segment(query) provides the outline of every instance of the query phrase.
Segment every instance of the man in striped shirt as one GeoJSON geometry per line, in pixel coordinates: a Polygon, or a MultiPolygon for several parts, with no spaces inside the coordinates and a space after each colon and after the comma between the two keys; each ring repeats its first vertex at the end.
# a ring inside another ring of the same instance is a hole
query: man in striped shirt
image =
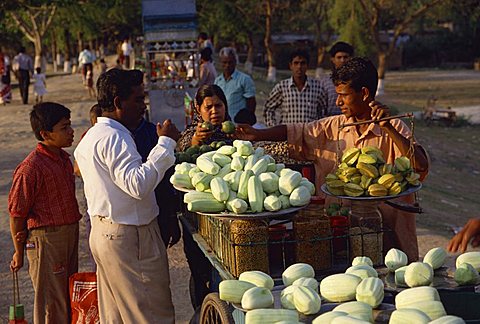
{"type": "Polygon", "coordinates": [[[306,76],[309,60],[309,55],[306,51],[298,50],[292,53],[290,57],[289,68],[292,72],[291,78],[282,81],[275,85],[270,94],[265,104],[264,113],[265,122],[267,126],[273,126],[283,124],[310,122],[322,118],[324,114],[322,110],[322,94],[320,81],[306,76]]]}

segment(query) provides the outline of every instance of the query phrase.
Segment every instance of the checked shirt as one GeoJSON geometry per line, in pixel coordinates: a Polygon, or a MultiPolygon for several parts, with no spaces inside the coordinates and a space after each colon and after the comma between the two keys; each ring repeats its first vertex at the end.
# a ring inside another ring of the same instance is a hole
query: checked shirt
{"type": "Polygon", "coordinates": [[[299,91],[292,77],[276,84],[272,90],[265,104],[264,117],[266,125],[270,127],[281,124],[300,123],[310,122],[324,117],[322,93],[323,93],[321,84],[319,80],[308,77],[303,88],[299,91]]]}

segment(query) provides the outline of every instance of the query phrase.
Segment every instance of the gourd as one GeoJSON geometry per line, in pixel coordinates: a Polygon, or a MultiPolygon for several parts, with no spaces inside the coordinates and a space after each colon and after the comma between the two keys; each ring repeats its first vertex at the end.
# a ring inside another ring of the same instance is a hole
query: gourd
{"type": "Polygon", "coordinates": [[[186,193],[183,198],[183,202],[188,204],[189,203],[195,200],[202,200],[207,199],[205,200],[210,200],[214,199],[213,195],[211,193],[205,192],[191,191],[187,193],[186,193]]]}
{"type": "Polygon", "coordinates": [[[268,172],[258,175],[258,177],[262,185],[263,191],[270,194],[275,192],[278,190],[279,182],[279,178],[275,173],[271,172],[268,172]]]}
{"type": "Polygon", "coordinates": [[[471,264],[467,263],[461,263],[457,268],[454,275],[454,279],[457,284],[462,285],[473,285],[477,283],[479,277],[479,273],[477,271],[471,264]]]}
{"type": "Polygon", "coordinates": [[[210,183],[213,178],[213,176],[204,172],[199,172],[195,174],[191,180],[193,185],[197,191],[204,191],[208,189],[210,189],[210,183]]]}
{"type": "Polygon", "coordinates": [[[282,209],[286,209],[291,207],[289,197],[285,195],[281,195],[280,194],[279,199],[282,205],[282,209]]]}
{"type": "Polygon", "coordinates": [[[230,157],[220,153],[219,154],[218,151],[212,157],[212,161],[219,165],[221,167],[229,163],[231,163],[232,159],[230,157]]]}
{"type": "Polygon", "coordinates": [[[264,308],[269,307],[274,304],[274,299],[272,294],[270,290],[266,288],[262,287],[254,287],[249,289],[243,294],[241,302],[242,308],[247,310],[264,308]]]}
{"type": "Polygon", "coordinates": [[[315,194],[315,188],[314,184],[307,179],[306,178],[302,178],[301,183],[300,181],[299,186],[303,186],[307,188],[312,196],[315,194]]]}
{"type": "Polygon", "coordinates": [[[457,257],[456,261],[456,265],[457,269],[462,263],[468,263],[472,265],[477,271],[478,272],[480,272],[480,252],[476,251],[472,252],[468,252],[464,253],[457,257]]]}
{"type": "Polygon", "coordinates": [[[190,178],[187,174],[174,173],[170,178],[170,182],[174,185],[180,187],[188,189],[192,189],[193,187],[190,178]]]}
{"type": "Polygon", "coordinates": [[[359,257],[355,257],[352,261],[352,266],[361,265],[367,265],[371,267],[373,267],[373,263],[371,259],[369,257],[365,256],[357,256],[359,257]]]}
{"type": "Polygon", "coordinates": [[[446,315],[448,316],[443,316],[438,318],[435,320],[430,322],[430,324],[465,324],[465,321],[461,318],[456,316],[450,315],[446,315]]]}
{"type": "Polygon", "coordinates": [[[248,141],[238,140],[234,140],[233,143],[233,145],[236,149],[239,154],[243,156],[248,156],[252,154],[253,152],[253,148],[252,143],[248,141]]]}
{"type": "Polygon", "coordinates": [[[423,287],[418,287],[406,289],[397,294],[395,298],[395,304],[397,308],[411,308],[408,306],[416,302],[431,301],[440,301],[440,298],[438,292],[435,288],[426,286],[421,286],[423,287]]]}
{"type": "Polygon", "coordinates": [[[282,204],[280,200],[277,196],[273,195],[272,195],[265,197],[263,204],[265,209],[269,211],[277,211],[281,209],[282,208],[282,204]]]}
{"type": "Polygon", "coordinates": [[[297,311],[285,309],[258,309],[252,310],[247,312],[245,318],[245,324],[274,324],[278,322],[284,321],[290,323],[298,323],[299,319],[299,316],[297,311]]]}
{"type": "Polygon", "coordinates": [[[430,318],[426,314],[419,310],[406,308],[404,309],[398,309],[393,312],[390,317],[389,324],[407,324],[405,323],[425,324],[430,323],[430,318]]]}
{"type": "Polygon", "coordinates": [[[242,199],[238,198],[234,198],[231,200],[227,201],[226,205],[227,209],[237,214],[242,214],[246,212],[248,208],[248,204],[242,199]]]}
{"type": "Polygon", "coordinates": [[[251,170],[255,164],[258,160],[257,156],[253,155],[251,155],[247,157],[246,160],[244,167],[244,170],[251,170]]]}
{"type": "Polygon", "coordinates": [[[312,322],[312,324],[331,324],[334,318],[342,316],[346,316],[349,315],[345,312],[341,311],[329,311],[315,318],[312,322]]]}
{"type": "Polygon", "coordinates": [[[225,204],[222,202],[220,202],[215,199],[201,199],[199,200],[194,200],[187,204],[187,209],[192,212],[201,212],[214,213],[221,212],[225,210],[225,204]]]}
{"type": "Polygon", "coordinates": [[[319,295],[315,291],[308,287],[304,286],[298,286],[294,289],[293,294],[294,304],[297,311],[306,315],[317,314],[320,310],[321,304],[321,300],[319,295]]]}
{"type": "MultiPolygon", "coordinates": [[[[290,171],[280,176],[279,181],[279,189],[282,194],[286,195],[290,195],[295,188],[299,185],[302,179],[302,175],[299,172],[295,171],[290,171]]],[[[281,173],[286,170],[287,169],[282,169],[281,173]]]]}
{"type": "Polygon", "coordinates": [[[426,286],[430,285],[433,280],[433,269],[429,264],[421,262],[413,262],[406,267],[404,278],[406,283],[409,287],[426,286]]]}
{"type": "Polygon", "coordinates": [[[346,315],[348,316],[340,316],[333,319],[331,323],[334,324],[365,324],[370,323],[369,321],[365,321],[354,317],[352,316],[346,315]]]}
{"type": "Polygon", "coordinates": [[[403,251],[393,248],[392,248],[386,254],[384,262],[388,269],[392,272],[393,272],[397,269],[408,264],[408,260],[407,256],[403,251]]]}
{"type": "Polygon", "coordinates": [[[244,293],[251,288],[255,287],[255,285],[251,283],[238,280],[222,280],[219,285],[219,298],[224,301],[235,303],[241,303],[242,298],[244,293]]]}
{"type": "Polygon", "coordinates": [[[224,176],[228,174],[232,171],[230,162],[228,163],[222,167],[216,176],[217,177],[223,178],[224,176]]]}
{"type": "Polygon", "coordinates": [[[375,308],[382,303],[384,296],[384,285],[381,279],[375,278],[367,278],[362,280],[356,289],[356,300],[362,302],[366,303],[373,308],[375,308]]]}
{"type": "Polygon", "coordinates": [[[290,309],[294,310],[296,309],[294,303],[293,293],[296,287],[297,286],[291,285],[285,288],[281,291],[280,298],[282,307],[286,309],[290,309]]]}
{"type": "Polygon", "coordinates": [[[447,255],[446,251],[442,248],[441,247],[437,247],[428,251],[425,256],[423,260],[423,262],[428,264],[435,270],[441,267],[444,263],[447,256],[447,255]]]}
{"type": "Polygon", "coordinates": [[[311,196],[310,192],[307,188],[303,186],[299,186],[292,191],[289,198],[289,201],[292,206],[302,206],[306,205],[310,202],[311,196]]]}
{"type": "Polygon", "coordinates": [[[406,282],[405,281],[405,272],[407,268],[407,266],[402,266],[404,267],[399,268],[396,270],[395,271],[395,284],[398,286],[407,286],[406,282]]]}
{"type": "Polygon", "coordinates": [[[269,163],[267,158],[260,158],[254,165],[251,169],[253,173],[257,176],[267,171],[268,163],[269,163]]]}
{"type": "Polygon", "coordinates": [[[239,171],[243,170],[245,162],[245,159],[241,156],[236,156],[232,158],[231,167],[234,170],[239,171]]]}
{"type": "Polygon", "coordinates": [[[252,212],[256,213],[257,212],[262,212],[264,207],[264,203],[263,191],[262,186],[257,176],[253,176],[249,178],[248,183],[248,199],[252,212]]]}
{"type": "Polygon", "coordinates": [[[419,310],[426,314],[431,320],[434,320],[446,315],[447,315],[443,305],[440,301],[424,301],[422,302],[417,302],[410,304],[408,308],[411,308],[419,310]]]}
{"type": "Polygon", "coordinates": [[[369,277],[378,278],[378,274],[376,270],[372,267],[367,265],[356,265],[348,268],[345,272],[345,273],[355,275],[361,278],[362,279],[368,278],[369,277]]]}
{"type": "Polygon", "coordinates": [[[248,181],[251,176],[253,176],[253,172],[250,170],[246,170],[241,174],[238,187],[237,197],[245,200],[248,199],[248,181]]]}
{"type": "Polygon", "coordinates": [[[345,312],[350,316],[368,322],[373,323],[373,316],[372,307],[364,302],[356,301],[350,301],[352,302],[343,303],[334,308],[334,311],[341,311],[345,312]]]}
{"type": "Polygon", "coordinates": [[[211,180],[210,185],[211,190],[213,195],[215,199],[221,202],[228,200],[230,191],[228,186],[226,182],[221,178],[220,177],[216,177],[211,180]]]}
{"type": "Polygon", "coordinates": [[[240,280],[252,283],[253,284],[258,287],[262,287],[266,288],[270,290],[274,288],[274,282],[272,278],[267,274],[261,271],[247,271],[240,274],[239,279],[240,280]]]}
{"type": "Polygon", "coordinates": [[[347,301],[354,300],[356,296],[356,289],[358,285],[362,279],[357,276],[348,274],[336,274],[325,277],[320,283],[320,292],[322,297],[331,302],[343,302],[347,301]]]}
{"type": "Polygon", "coordinates": [[[220,153],[226,155],[231,155],[236,152],[236,148],[232,146],[228,145],[224,145],[217,149],[217,153],[220,153]]]}
{"type": "Polygon", "coordinates": [[[319,284],[319,282],[314,278],[307,278],[303,277],[296,280],[291,284],[294,286],[305,286],[310,288],[316,292],[318,292],[319,284]]]}
{"type": "Polygon", "coordinates": [[[297,263],[290,266],[287,269],[286,268],[282,274],[282,279],[285,286],[289,286],[296,280],[303,277],[308,278],[314,278],[315,276],[315,272],[312,266],[308,264],[304,263],[297,263]]]}
{"type": "Polygon", "coordinates": [[[220,167],[219,165],[208,158],[202,156],[198,157],[196,163],[198,168],[203,172],[204,172],[208,174],[215,175],[220,171],[220,167]]]}

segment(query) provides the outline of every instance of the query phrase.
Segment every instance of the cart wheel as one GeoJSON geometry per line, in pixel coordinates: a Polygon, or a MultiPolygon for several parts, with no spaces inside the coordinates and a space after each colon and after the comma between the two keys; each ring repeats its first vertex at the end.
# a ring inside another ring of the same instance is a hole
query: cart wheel
{"type": "Polygon", "coordinates": [[[205,298],[202,304],[200,315],[200,324],[225,324],[234,323],[231,307],[223,301],[219,299],[218,293],[209,293],[205,298]]]}

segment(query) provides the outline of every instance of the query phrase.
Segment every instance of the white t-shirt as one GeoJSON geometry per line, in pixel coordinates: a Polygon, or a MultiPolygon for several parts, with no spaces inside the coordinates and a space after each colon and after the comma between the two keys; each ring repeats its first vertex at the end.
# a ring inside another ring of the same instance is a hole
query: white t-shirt
{"type": "Polygon", "coordinates": [[[121,48],[124,56],[130,56],[131,52],[132,52],[133,48],[129,42],[123,42],[121,48]]]}

